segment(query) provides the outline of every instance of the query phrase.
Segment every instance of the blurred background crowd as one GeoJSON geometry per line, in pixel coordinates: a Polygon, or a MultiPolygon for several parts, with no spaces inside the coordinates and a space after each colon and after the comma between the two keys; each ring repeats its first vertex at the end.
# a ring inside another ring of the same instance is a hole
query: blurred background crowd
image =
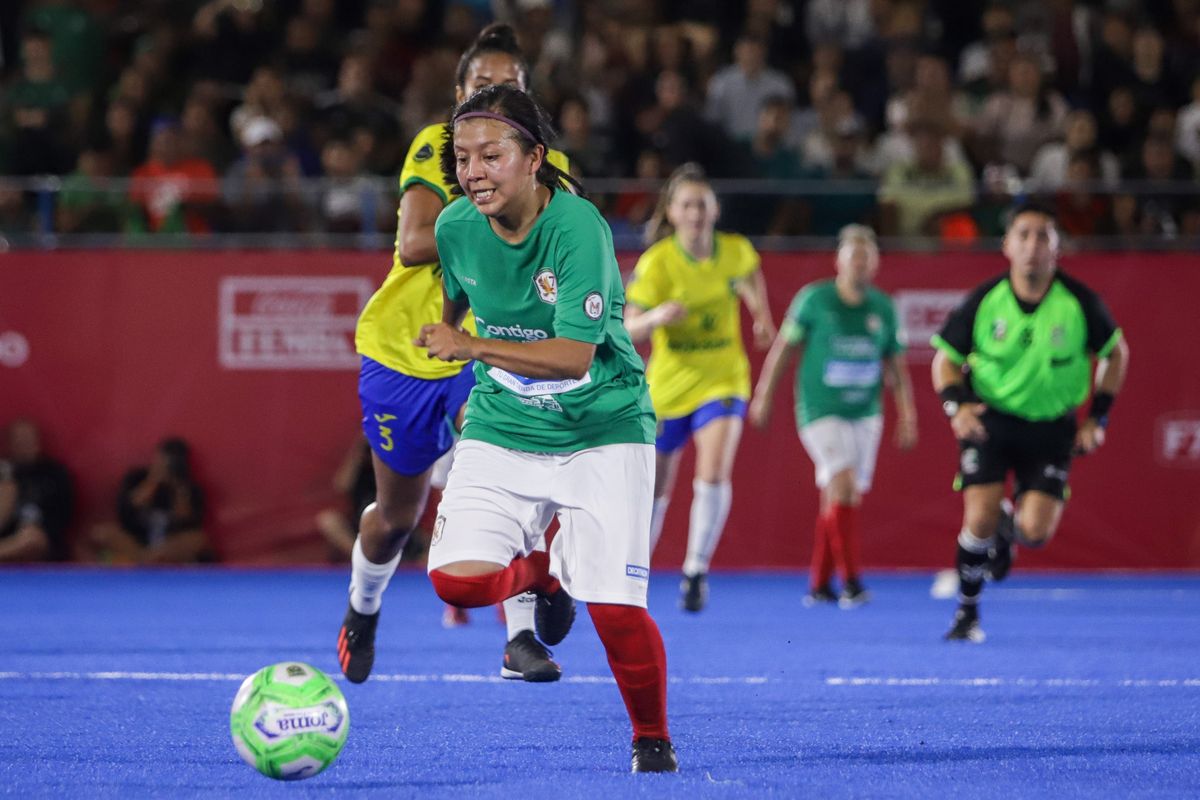
{"type": "Polygon", "coordinates": [[[394,226],[396,176],[414,132],[448,114],[456,60],[482,26],[497,18],[514,24],[532,67],[532,90],[555,117],[560,141],[619,236],[628,242],[651,211],[657,181],[682,162],[697,161],[721,182],[725,226],[758,237],[827,237],[848,221],[875,224],[884,235],[968,242],[998,233],[1000,212],[1015,194],[1034,191],[1054,198],[1067,233],[1114,242],[1184,242],[1200,234],[1200,197],[1191,188],[1200,162],[1200,0],[375,0],[5,0],[0,15],[0,193],[0,233],[19,244],[23,235],[121,234],[124,243],[149,234],[373,234],[381,244],[394,226]]]}

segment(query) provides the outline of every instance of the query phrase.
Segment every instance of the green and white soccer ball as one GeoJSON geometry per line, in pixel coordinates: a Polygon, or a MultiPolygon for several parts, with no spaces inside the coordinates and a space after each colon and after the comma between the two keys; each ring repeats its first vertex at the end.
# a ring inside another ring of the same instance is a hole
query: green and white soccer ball
{"type": "Polygon", "coordinates": [[[231,710],[230,727],[235,748],[245,761],[266,776],[281,780],[297,780],[314,776],[334,762],[345,744],[349,727],[348,709],[342,691],[325,673],[305,663],[284,662],[265,667],[244,680],[235,697],[231,710]]]}

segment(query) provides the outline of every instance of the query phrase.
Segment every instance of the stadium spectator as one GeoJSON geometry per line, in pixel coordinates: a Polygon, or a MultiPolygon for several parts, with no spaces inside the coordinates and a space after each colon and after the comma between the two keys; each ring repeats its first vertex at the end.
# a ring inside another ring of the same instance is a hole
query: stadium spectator
{"type": "Polygon", "coordinates": [[[80,153],[75,171],[64,179],[55,210],[57,231],[68,234],[85,233],[116,233],[121,231],[127,222],[129,214],[126,198],[112,186],[112,155],[107,151],[88,146],[80,153]]]}
{"type": "Polygon", "coordinates": [[[1008,87],[1003,91],[993,92],[987,99],[968,140],[977,162],[981,164],[993,163],[1012,164],[1023,176],[1028,174],[1036,152],[1042,145],[1061,136],[1063,125],[1068,109],[1062,97],[1044,81],[1036,57],[1020,54],[1010,63],[1008,87]]]}
{"type": "Polygon", "coordinates": [[[386,208],[383,197],[374,180],[362,172],[360,154],[346,139],[334,138],[327,142],[322,152],[322,159],[325,175],[318,201],[318,206],[322,230],[328,233],[373,232],[384,219],[386,208]]]}
{"type": "Polygon", "coordinates": [[[969,45],[962,52],[959,63],[958,82],[968,100],[968,117],[978,112],[992,93],[1008,86],[1010,66],[1018,51],[1018,38],[1014,13],[1007,3],[993,2],[985,9],[981,21],[983,39],[969,45]]]}
{"type": "Polygon", "coordinates": [[[111,101],[104,113],[104,130],[100,138],[112,157],[112,171],[115,176],[129,176],[132,172],[144,159],[146,151],[146,133],[138,107],[129,100],[117,98],[111,101]]]}
{"type": "Polygon", "coordinates": [[[1173,184],[1186,183],[1194,180],[1194,174],[1190,165],[1176,154],[1174,148],[1174,137],[1164,133],[1155,133],[1148,136],[1142,144],[1140,161],[1126,172],[1125,178],[1142,184],[1136,195],[1138,225],[1142,234],[1173,237],[1178,235],[1182,211],[1195,200],[1196,193],[1190,195],[1176,192],[1173,184]]]}
{"type": "Polygon", "coordinates": [[[916,61],[914,84],[909,91],[891,98],[887,106],[886,120],[887,128],[875,141],[868,169],[875,174],[882,174],[895,163],[913,157],[912,143],[906,130],[908,121],[916,117],[937,119],[946,133],[947,162],[967,161],[958,140],[965,131],[966,100],[952,86],[948,67],[945,61],[934,54],[927,53],[919,56],[916,61]]]}
{"type": "Polygon", "coordinates": [[[21,41],[21,75],[0,96],[0,135],[10,140],[9,146],[14,156],[9,167],[12,173],[19,175],[58,174],[65,172],[72,162],[68,139],[70,116],[71,92],[66,83],[57,76],[54,63],[51,36],[37,29],[25,33],[21,41]]]}
{"type": "Polygon", "coordinates": [[[310,198],[306,197],[301,183],[302,169],[298,158],[284,144],[282,130],[276,122],[266,117],[257,117],[246,122],[241,129],[242,157],[226,173],[224,185],[225,201],[232,213],[233,224],[236,230],[256,233],[308,230],[311,219],[310,198]]]}
{"type": "Polygon", "coordinates": [[[40,432],[35,423],[26,419],[18,419],[8,426],[5,458],[0,459],[0,563],[60,560],[66,555],[66,535],[73,511],[73,490],[70,476],[65,466],[44,452],[40,432]]]}
{"type": "Polygon", "coordinates": [[[1094,186],[1100,179],[1100,154],[1094,150],[1077,150],[1071,154],[1064,181],[1060,184],[1056,193],[1054,207],[1059,229],[1067,236],[1076,237],[1106,236],[1114,232],[1110,196],[1095,191],[1094,186]]]}
{"type": "Polygon", "coordinates": [[[836,42],[843,48],[849,50],[858,49],[874,38],[877,32],[871,0],[809,0],[805,10],[805,29],[810,43],[814,49],[827,42],[836,42]]]}
{"type": "Polygon", "coordinates": [[[195,77],[232,85],[245,85],[264,56],[274,52],[279,41],[278,34],[269,25],[263,0],[210,0],[197,9],[192,22],[192,33],[196,40],[192,60],[195,77]]]}
{"type": "Polygon", "coordinates": [[[211,232],[215,204],[219,196],[216,173],[211,163],[199,158],[183,157],[179,124],[175,118],[161,118],[152,125],[148,160],[133,171],[130,198],[137,214],[130,227],[155,233],[183,233],[202,234],[211,232]]]}
{"type": "Polygon", "coordinates": [[[650,148],[659,153],[667,170],[672,170],[685,163],[696,162],[719,174],[730,168],[733,154],[730,145],[720,126],[711,122],[689,101],[689,89],[682,75],[672,71],[664,71],[658,75],[655,85],[655,103],[637,113],[634,121],[638,135],[638,151],[650,148]]]}
{"type": "Polygon", "coordinates": [[[1033,191],[1056,191],[1068,180],[1069,165],[1076,154],[1085,153],[1094,154],[1098,162],[1098,173],[1096,177],[1114,185],[1120,179],[1120,163],[1112,153],[1098,149],[1096,120],[1087,109],[1076,109],[1068,114],[1064,124],[1065,136],[1063,141],[1050,142],[1041,146],[1035,155],[1030,172],[1028,186],[1033,191]]]}
{"type": "Polygon", "coordinates": [[[1107,101],[1099,118],[1099,142],[1102,148],[1111,152],[1122,162],[1136,160],[1138,148],[1144,135],[1144,119],[1139,116],[1137,102],[1130,85],[1122,85],[1113,89],[1107,97],[1107,101]]]}
{"type": "Polygon", "coordinates": [[[721,127],[732,140],[748,140],[753,136],[762,104],[770,97],[782,96],[794,101],[795,90],[791,80],[783,73],[766,65],[766,44],[760,36],[747,33],[739,37],[734,48],[734,63],[718,71],[708,84],[704,116],[712,123],[721,127]]]}
{"type": "Polygon", "coordinates": [[[758,254],[744,236],[715,231],[720,209],[711,186],[698,164],[687,164],[674,171],[664,187],[645,236],[650,247],[641,255],[626,291],[625,327],[634,343],[651,339],[651,353],[646,372],[659,429],[655,442],[656,454],[650,545],[651,555],[660,535],[685,445],[692,440],[697,451],[686,559],[683,566],[680,606],[693,613],[704,609],[708,594],[707,575],[732,503],[732,469],[750,390],[750,366],[742,343],[739,297],[753,317],[753,338],[759,349],[767,349],[775,333],[758,254]]]}
{"type": "Polygon", "coordinates": [[[189,563],[212,560],[213,556],[204,529],[204,494],[192,475],[189,445],[181,438],[167,438],[159,444],[149,465],[133,468],[123,478],[117,500],[117,522],[100,523],[93,527],[79,554],[82,559],[121,564],[156,564],[189,563]]]}
{"type": "Polygon", "coordinates": [[[310,101],[319,94],[333,88],[336,82],[339,66],[338,58],[322,37],[330,35],[331,31],[322,31],[317,20],[305,14],[290,18],[286,23],[283,45],[278,58],[289,91],[295,95],[310,101]]]}
{"type": "Polygon", "coordinates": [[[280,69],[275,66],[268,64],[258,66],[252,74],[242,93],[242,102],[230,113],[229,124],[230,130],[234,138],[240,141],[246,125],[253,119],[264,118],[278,122],[287,101],[287,88],[285,78],[280,69]]]}
{"type": "Polygon", "coordinates": [[[602,177],[610,175],[613,167],[610,143],[604,135],[594,129],[587,101],[581,94],[569,94],[561,101],[556,118],[556,125],[559,135],[553,146],[567,156],[580,176],[591,177],[602,177]]]}
{"type": "Polygon", "coordinates": [[[200,92],[193,91],[184,104],[180,119],[180,141],[179,146],[181,157],[185,159],[197,159],[211,164],[216,173],[221,174],[228,168],[236,157],[237,151],[218,121],[213,103],[200,92]]]}
{"type": "Polygon", "coordinates": [[[833,141],[837,138],[839,127],[848,124],[856,124],[861,129],[864,125],[854,108],[852,95],[848,91],[834,90],[827,95],[815,109],[817,124],[809,132],[802,144],[800,153],[804,167],[810,169],[828,168],[832,162],[833,141]]]}
{"type": "Polygon", "coordinates": [[[1200,73],[1191,84],[1191,102],[1180,110],[1177,121],[1177,150],[1190,161],[1196,171],[1200,174],[1200,73]]]}
{"type": "Polygon", "coordinates": [[[881,396],[885,381],[893,393],[897,410],[895,445],[907,451],[917,442],[917,418],[895,310],[889,297],[872,286],[880,264],[873,230],[853,224],[839,233],[835,280],[823,280],[804,287],[793,300],[767,356],[748,413],[749,422],[762,430],[768,423],[777,386],[792,361],[799,358],[795,381],[796,423],[803,445],[814,465],[816,483],[821,492],[806,605],[835,602],[850,609],[870,599],[860,573],[859,506],[871,486],[883,424],[881,396]],[[840,597],[833,585],[835,562],[843,575],[840,597]]]}
{"type": "MultiPolygon", "coordinates": [[[[753,138],[742,145],[744,163],[737,172],[741,176],[770,180],[795,180],[805,176],[799,154],[786,144],[786,135],[791,116],[791,102],[783,97],[773,97],[766,100],[759,113],[758,127],[753,138]]],[[[785,192],[742,195],[730,204],[732,213],[726,215],[725,224],[746,235],[794,235],[800,233],[802,205],[798,199],[785,192]]]]}
{"type": "Polygon", "coordinates": [[[429,576],[442,599],[458,606],[483,606],[531,589],[539,591],[539,633],[552,644],[563,639],[574,617],[573,596],[585,602],[633,725],[632,772],[677,772],[678,764],[668,731],[666,658],[660,632],[646,609],[653,464],[654,416],[641,363],[621,322],[622,283],[608,227],[590,202],[561,189],[562,174],[545,160],[550,132],[546,115],[526,94],[508,85],[497,85],[476,92],[455,110],[449,149],[442,155],[447,181],[454,172],[469,201],[453,204],[439,217],[436,235],[447,304],[440,323],[423,326],[418,340],[431,357],[447,361],[478,360],[478,385],[470,394],[468,418],[442,502],[428,562],[429,576]],[[474,336],[459,327],[469,305],[479,318],[490,319],[498,332],[474,336]],[[561,528],[546,554],[532,549],[551,518],[560,515],[561,528]],[[543,340],[502,333],[501,321],[515,321],[546,336],[543,340]],[[497,272],[526,276],[509,290],[483,276],[497,272]]]}
{"type": "Polygon", "coordinates": [[[1090,454],[1104,443],[1110,409],[1125,377],[1129,353],[1122,334],[1101,299],[1092,290],[1058,270],[1059,236],[1053,215],[1040,206],[1025,204],[1015,208],[1002,246],[1010,271],[979,286],[951,313],[934,340],[933,379],[960,450],[958,486],[962,488],[964,516],[957,547],[960,604],[946,639],[978,643],[984,640],[977,607],[984,580],[1002,581],[1012,566],[1014,544],[1036,548],[1045,546],[1058,528],[1067,494],[1067,482],[1073,454],[1090,454]],[[1076,423],[1076,411],[1092,389],[1092,357],[1097,360],[1092,401],[1084,421],[1076,423]],[[1005,499],[1008,472],[1015,474],[1014,506],[1005,499]],[[970,368],[970,384],[965,383],[965,369],[970,368]]]}
{"type": "Polygon", "coordinates": [[[339,69],[336,89],[318,94],[315,100],[316,127],[319,131],[318,141],[323,143],[330,137],[353,138],[360,128],[370,132],[371,148],[361,153],[364,164],[371,166],[370,172],[393,173],[400,162],[403,152],[400,148],[400,112],[396,103],[375,91],[371,82],[370,62],[365,54],[353,53],[344,58],[339,69]]]}
{"type": "Polygon", "coordinates": [[[909,132],[914,144],[914,159],[897,163],[883,176],[878,194],[881,207],[881,228],[884,235],[935,235],[942,216],[968,210],[974,198],[974,180],[966,164],[946,162],[944,145],[945,134],[937,121],[917,118],[909,123],[909,132]]]}
{"type": "Polygon", "coordinates": [[[848,224],[876,224],[877,205],[875,177],[859,165],[864,161],[864,130],[856,118],[852,117],[844,120],[837,126],[832,144],[832,164],[827,168],[818,167],[808,172],[806,177],[826,183],[839,185],[839,191],[807,196],[800,213],[807,221],[803,227],[810,236],[833,237],[848,224]]]}

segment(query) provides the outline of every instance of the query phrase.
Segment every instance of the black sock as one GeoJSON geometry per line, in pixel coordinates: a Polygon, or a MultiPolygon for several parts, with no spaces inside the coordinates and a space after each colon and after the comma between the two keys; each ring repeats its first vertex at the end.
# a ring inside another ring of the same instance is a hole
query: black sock
{"type": "Polygon", "coordinates": [[[964,530],[958,538],[956,565],[960,583],[959,592],[960,604],[964,606],[976,606],[983,586],[988,555],[992,540],[980,540],[968,531],[964,530]]]}

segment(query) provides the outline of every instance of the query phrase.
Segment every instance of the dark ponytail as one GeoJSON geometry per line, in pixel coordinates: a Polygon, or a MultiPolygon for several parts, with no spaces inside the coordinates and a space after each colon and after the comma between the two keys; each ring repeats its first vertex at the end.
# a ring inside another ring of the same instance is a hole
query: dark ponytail
{"type": "Polygon", "coordinates": [[[556,137],[548,113],[526,93],[511,86],[500,84],[483,88],[473,94],[454,110],[446,130],[446,140],[441,152],[441,167],[447,184],[451,186],[453,194],[463,194],[457,178],[457,165],[453,139],[455,122],[462,116],[474,112],[490,112],[511,123],[511,134],[526,154],[540,144],[543,148],[543,159],[536,176],[538,182],[553,190],[564,189],[578,195],[583,195],[582,185],[571,176],[551,163],[549,159],[549,143],[556,137]]]}
{"type": "Polygon", "coordinates": [[[518,43],[515,31],[510,25],[502,23],[493,23],[482,30],[468,49],[463,53],[457,66],[455,76],[456,86],[464,88],[466,78],[471,62],[479,56],[491,53],[502,53],[511,57],[518,65],[522,89],[528,86],[529,66],[518,43]]]}

